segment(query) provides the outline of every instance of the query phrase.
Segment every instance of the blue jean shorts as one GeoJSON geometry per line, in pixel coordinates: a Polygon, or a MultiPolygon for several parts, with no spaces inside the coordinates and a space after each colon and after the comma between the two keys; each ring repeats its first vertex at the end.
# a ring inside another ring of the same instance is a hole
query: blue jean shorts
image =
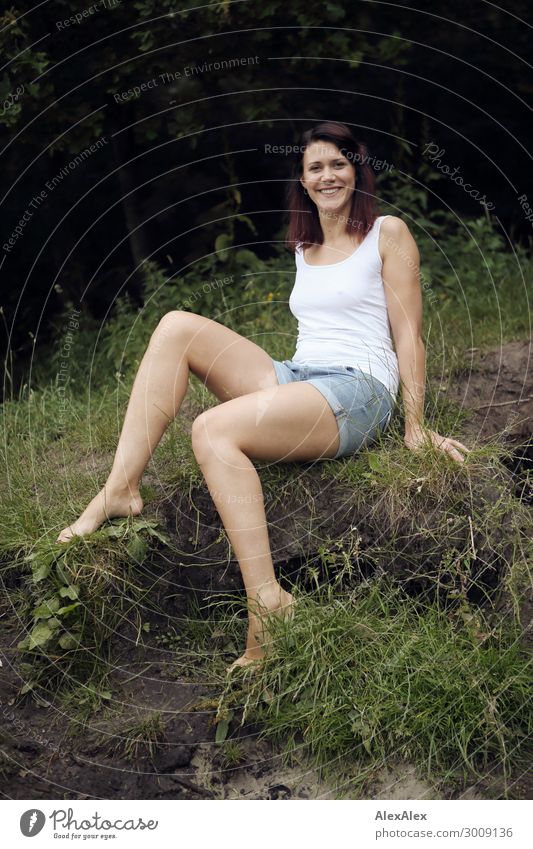
{"type": "Polygon", "coordinates": [[[356,367],[329,365],[316,365],[300,363],[289,360],[279,361],[272,359],[279,385],[296,381],[306,381],[317,387],[327,400],[336,418],[339,432],[340,444],[334,459],[352,454],[373,441],[388,428],[396,403],[389,391],[381,381],[356,367]]]}

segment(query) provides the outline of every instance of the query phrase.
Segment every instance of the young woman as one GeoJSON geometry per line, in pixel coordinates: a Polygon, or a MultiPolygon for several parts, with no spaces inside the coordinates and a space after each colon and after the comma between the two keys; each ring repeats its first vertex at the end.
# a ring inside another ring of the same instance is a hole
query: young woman
{"type": "Polygon", "coordinates": [[[364,146],[358,143],[345,125],[327,122],[304,133],[288,194],[289,224],[287,243],[296,253],[296,281],[288,304],[298,320],[298,343],[292,360],[275,361],[258,345],[212,319],[180,310],[166,313],[154,331],[136,377],[113,464],[107,482],[76,521],[60,533],[58,542],[95,531],[106,519],[139,514],[143,506],[139,491],[141,477],[168,424],[177,415],[187,389],[189,373],[193,372],[222,403],[196,417],[192,427],[192,447],[237,558],[247,594],[249,618],[246,652],[230,668],[262,659],[268,644],[267,615],[289,613],[294,598],[277,583],[271,557],[261,483],[252,460],[290,462],[343,457],[369,443],[388,426],[400,381],[405,414],[405,445],[414,450],[428,441],[461,463],[467,448],[456,439],[444,437],[424,426],[425,351],[421,336],[422,312],[418,249],[407,226],[398,216],[375,216],[374,178],[364,146]]]}

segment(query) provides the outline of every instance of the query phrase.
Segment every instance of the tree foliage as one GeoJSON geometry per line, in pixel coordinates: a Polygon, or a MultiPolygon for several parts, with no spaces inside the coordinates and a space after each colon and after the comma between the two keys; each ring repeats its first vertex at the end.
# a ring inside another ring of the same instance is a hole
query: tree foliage
{"type": "Polygon", "coordinates": [[[352,125],[379,161],[385,161],[427,199],[428,210],[452,208],[459,216],[480,214],[480,205],[450,179],[431,184],[438,171],[423,155],[429,141],[438,145],[446,161],[495,202],[498,219],[527,238],[528,224],[517,202],[517,190],[525,194],[523,109],[528,90],[523,77],[526,3],[517,0],[505,11],[488,4],[473,9],[455,0],[419,10],[385,4],[266,0],[201,4],[189,0],[178,6],[170,0],[100,0],[75,12],[68,0],[54,0],[27,13],[16,3],[0,17],[0,46],[7,59],[1,78],[2,183],[3,273],[10,282],[2,298],[13,350],[21,362],[51,330],[50,321],[72,302],[101,319],[124,292],[140,305],[144,300],[142,263],[156,262],[176,277],[211,255],[219,262],[254,261],[244,250],[264,259],[275,255],[285,229],[284,187],[289,175],[289,157],[272,153],[271,147],[297,144],[302,130],[319,120],[334,119],[352,125]],[[29,206],[36,194],[46,194],[38,210],[29,206]]]}

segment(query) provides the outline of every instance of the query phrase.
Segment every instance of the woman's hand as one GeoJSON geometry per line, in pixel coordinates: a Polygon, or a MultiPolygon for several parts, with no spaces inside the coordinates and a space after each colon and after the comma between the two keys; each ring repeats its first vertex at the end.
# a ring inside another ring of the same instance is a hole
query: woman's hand
{"type": "Polygon", "coordinates": [[[447,453],[455,460],[460,463],[464,462],[464,457],[461,452],[469,453],[469,449],[459,441],[450,437],[445,437],[436,432],[422,426],[416,426],[418,427],[406,429],[404,440],[405,445],[410,449],[415,451],[419,448],[429,444],[433,445],[445,453],[447,453]]]}

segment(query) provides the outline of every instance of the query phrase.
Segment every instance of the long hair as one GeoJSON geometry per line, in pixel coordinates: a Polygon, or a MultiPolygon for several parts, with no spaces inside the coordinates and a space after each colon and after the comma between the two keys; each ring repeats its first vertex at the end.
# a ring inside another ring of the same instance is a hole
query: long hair
{"type": "Polygon", "coordinates": [[[289,218],[285,244],[293,253],[298,243],[304,247],[322,244],[324,238],[316,205],[305,193],[299,178],[303,175],[303,160],[306,147],[315,141],[322,140],[333,143],[355,168],[355,189],[352,195],[350,214],[347,218],[346,233],[358,233],[363,239],[372,226],[376,217],[375,178],[373,168],[369,165],[366,145],[356,140],[351,131],[346,125],[335,122],[323,122],[304,132],[293,161],[291,178],[286,190],[286,206],[289,218]]]}

